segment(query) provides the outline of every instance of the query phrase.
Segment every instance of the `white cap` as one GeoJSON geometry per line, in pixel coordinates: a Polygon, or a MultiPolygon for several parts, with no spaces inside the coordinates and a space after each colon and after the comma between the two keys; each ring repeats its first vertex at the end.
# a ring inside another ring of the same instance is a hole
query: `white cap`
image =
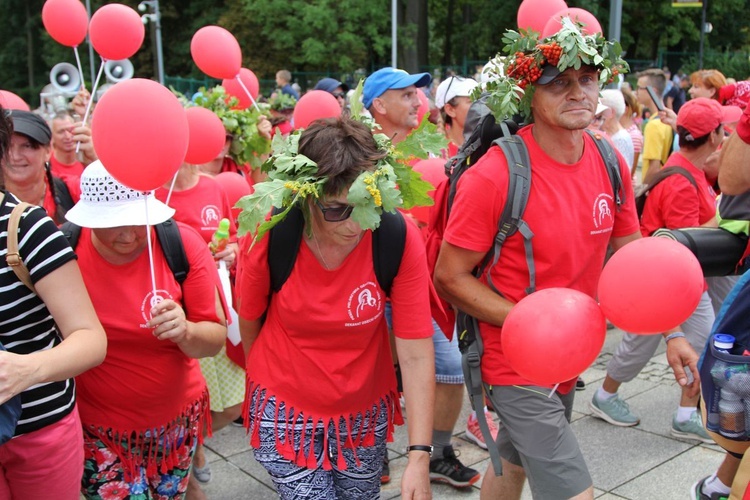
{"type": "Polygon", "coordinates": [[[480,83],[484,86],[491,81],[497,80],[499,77],[504,76],[504,65],[505,57],[497,55],[489,60],[484,66],[480,76],[480,83]]]}
{"type": "Polygon", "coordinates": [[[600,114],[604,111],[610,108],[609,107],[609,106],[604,105],[601,101],[598,101],[597,106],[595,113],[595,115],[599,115],[600,114]]]}
{"type": "Polygon", "coordinates": [[[470,96],[471,93],[478,84],[474,79],[456,76],[451,76],[441,82],[437,89],[435,97],[435,104],[438,109],[442,109],[447,102],[458,96],[470,96]]]}

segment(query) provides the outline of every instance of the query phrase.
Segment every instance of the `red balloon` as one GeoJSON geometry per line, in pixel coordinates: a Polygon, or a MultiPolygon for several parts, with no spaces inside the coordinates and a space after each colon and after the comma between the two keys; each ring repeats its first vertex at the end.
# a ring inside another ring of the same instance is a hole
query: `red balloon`
{"type": "Polygon", "coordinates": [[[308,127],[310,123],[316,120],[341,116],[342,109],[337,100],[332,94],[322,90],[311,90],[301,97],[295,107],[293,114],[293,122],[295,129],[303,129],[308,127]]]}
{"type": "Polygon", "coordinates": [[[92,120],[92,136],[99,158],[113,177],[126,186],[141,191],[149,191],[161,186],[171,179],[183,163],[188,146],[189,130],[186,113],[176,96],[165,87],[153,81],[144,79],[130,79],[114,85],[100,99],[92,120]]]}
{"type": "MultiPolygon", "coordinates": [[[[442,182],[447,180],[445,173],[445,166],[446,160],[441,158],[431,158],[422,160],[414,164],[412,168],[416,171],[422,174],[422,178],[436,187],[442,182]]],[[[418,206],[412,208],[407,211],[420,222],[425,224],[429,224],[429,217],[432,206],[418,206]]],[[[431,197],[433,197],[434,189],[427,193],[431,197]]]]}
{"type": "Polygon", "coordinates": [[[75,47],[81,44],[85,39],[88,28],[89,19],[85,6],[78,0],[47,0],[43,6],[42,15],[43,25],[51,37],[60,44],[71,47],[75,47]]]}
{"type": "Polygon", "coordinates": [[[584,372],[599,355],[606,336],[606,321],[604,315],[594,299],[579,291],[563,288],[551,288],[532,293],[516,304],[506,318],[503,326],[501,339],[503,352],[512,368],[523,377],[536,384],[546,386],[569,381],[584,372]]]}
{"type": "Polygon", "coordinates": [[[681,324],[692,314],[699,303],[704,287],[704,281],[700,264],[694,255],[680,243],[666,238],[648,237],[629,243],[615,253],[604,267],[598,286],[598,294],[600,305],[606,316],[614,325],[628,332],[642,334],[662,333],[681,324]]]}
{"type": "Polygon", "coordinates": [[[241,209],[234,207],[240,198],[252,194],[253,191],[245,177],[235,172],[222,172],[215,176],[214,178],[220,185],[226,194],[230,204],[232,207],[232,214],[235,221],[237,222],[241,209]]]}
{"type": "Polygon", "coordinates": [[[13,109],[26,111],[30,111],[30,107],[21,97],[14,93],[6,90],[0,90],[0,105],[5,109],[13,109]]]}
{"type": "Polygon", "coordinates": [[[256,75],[250,70],[246,68],[241,68],[237,77],[225,79],[221,82],[228,95],[235,97],[239,100],[238,109],[246,109],[252,105],[252,101],[238,81],[239,78],[251,94],[253,100],[257,100],[260,88],[259,81],[256,75]]]}
{"type": "Polygon", "coordinates": [[[145,34],[145,29],[140,16],[134,9],[125,5],[116,3],[102,6],[92,16],[89,28],[89,33],[92,46],[101,57],[106,60],[118,60],[130,58],[139,50],[143,42],[145,34]]]}
{"type": "Polygon", "coordinates": [[[562,28],[561,21],[562,17],[569,17],[572,21],[582,23],[584,26],[582,30],[583,34],[588,34],[603,33],[600,23],[593,14],[583,9],[577,8],[566,8],[555,13],[547,22],[542,30],[542,39],[556,34],[562,28]]]}
{"type": "Polygon", "coordinates": [[[559,11],[568,8],[564,0],[523,0],[518,10],[517,17],[517,24],[519,29],[531,29],[539,33],[541,33],[550,17],[550,13],[559,11]]]}
{"type": "Polygon", "coordinates": [[[235,78],[240,71],[242,59],[240,46],[233,34],[220,26],[205,26],[197,31],[192,38],[190,49],[193,60],[200,70],[209,76],[219,79],[228,79],[235,78]]]}
{"type": "Polygon", "coordinates": [[[187,117],[189,132],[189,141],[187,151],[185,155],[185,162],[191,164],[197,165],[206,163],[216,158],[224,146],[226,138],[226,131],[220,118],[213,112],[206,108],[196,106],[189,108],[185,111],[187,117]]]}
{"type": "Polygon", "coordinates": [[[417,95],[420,101],[420,105],[417,111],[417,116],[420,123],[425,115],[429,113],[430,108],[429,101],[424,92],[421,88],[417,88],[417,95]]]}

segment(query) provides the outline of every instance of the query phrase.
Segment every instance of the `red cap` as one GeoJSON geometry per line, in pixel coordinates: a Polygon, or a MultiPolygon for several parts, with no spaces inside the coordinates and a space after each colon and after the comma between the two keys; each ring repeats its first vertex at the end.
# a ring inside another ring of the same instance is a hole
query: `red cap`
{"type": "Polygon", "coordinates": [[[689,101],[681,107],[677,117],[677,126],[685,128],[694,139],[705,136],[715,130],[723,123],[731,123],[733,117],[735,122],[738,117],[732,116],[732,110],[723,108],[716,100],[707,98],[700,97],[689,101]]]}

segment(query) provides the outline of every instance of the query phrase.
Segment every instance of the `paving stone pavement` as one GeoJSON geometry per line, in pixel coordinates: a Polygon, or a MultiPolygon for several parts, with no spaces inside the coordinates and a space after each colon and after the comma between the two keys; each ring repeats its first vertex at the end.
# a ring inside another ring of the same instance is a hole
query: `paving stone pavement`
{"type": "MultiPolygon", "coordinates": [[[[641,417],[639,426],[625,428],[612,426],[592,416],[587,404],[605,376],[606,365],[623,333],[615,329],[608,331],[604,347],[598,359],[583,375],[587,385],[585,390],[577,392],[572,423],[593,478],[596,498],[607,500],[621,499],[634,500],[688,500],[692,483],[715,471],[724,457],[719,447],[673,438],[669,433],[672,414],[678,404],[679,390],[666,361],[663,342],[643,372],[633,381],[622,386],[620,394],[641,417]]],[[[207,456],[213,472],[212,480],[202,488],[210,500],[264,500],[277,498],[267,473],[254,459],[243,429],[229,425],[206,442],[207,456]]],[[[400,499],[399,484],[405,465],[406,428],[401,426],[396,432],[394,442],[388,444],[392,481],[381,488],[381,499],[400,499]]],[[[454,437],[454,446],[464,464],[485,472],[489,463],[488,454],[464,438],[463,430],[470,407],[466,396],[454,437]]],[[[458,490],[443,484],[433,484],[433,499],[478,499],[481,482],[473,487],[458,490]]],[[[522,500],[532,499],[527,485],[522,500]]]]}

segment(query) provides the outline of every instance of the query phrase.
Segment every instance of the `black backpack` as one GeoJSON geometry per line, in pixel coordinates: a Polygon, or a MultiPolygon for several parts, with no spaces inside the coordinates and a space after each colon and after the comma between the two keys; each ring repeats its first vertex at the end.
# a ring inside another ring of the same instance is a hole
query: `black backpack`
{"type": "Polygon", "coordinates": [[[689,171],[682,167],[674,166],[660,169],[653,177],[650,184],[642,186],[635,195],[635,205],[639,220],[641,217],[650,192],[654,187],[670,176],[676,174],[681,175],[687,179],[697,190],[698,188],[696,181],[689,171]]]}
{"type": "MultiPolygon", "coordinates": [[[[166,259],[167,263],[175,278],[181,288],[188,275],[189,271],[189,263],[185,251],[181,235],[176,221],[171,218],[161,223],[154,225],[156,235],[166,259]]],[[[72,247],[75,251],[81,232],[81,227],[67,220],[60,228],[72,247]]]]}
{"type": "MultiPolygon", "coordinates": [[[[373,231],[372,242],[373,266],[379,285],[389,297],[393,281],[398,272],[405,247],[406,233],[406,222],[401,213],[382,212],[380,227],[373,231]]],[[[288,278],[294,266],[302,239],[304,227],[304,218],[302,210],[295,206],[289,212],[287,216],[269,231],[268,261],[270,272],[272,293],[277,293],[281,288],[288,278]]],[[[273,215],[280,213],[283,209],[274,208],[273,215]]]]}

